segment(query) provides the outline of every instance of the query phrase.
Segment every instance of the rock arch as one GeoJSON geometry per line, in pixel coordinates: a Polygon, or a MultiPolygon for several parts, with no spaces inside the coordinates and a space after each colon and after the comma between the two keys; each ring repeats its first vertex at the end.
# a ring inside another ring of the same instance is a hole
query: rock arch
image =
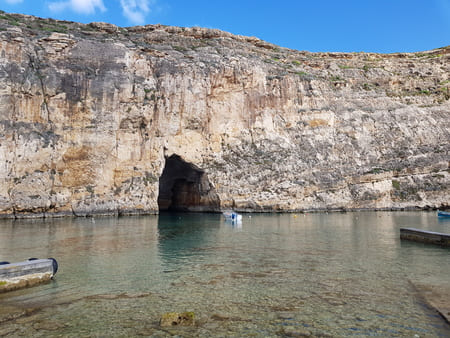
{"type": "Polygon", "coordinates": [[[220,200],[213,186],[209,181],[207,175],[203,169],[199,168],[193,164],[185,161],[178,155],[175,154],[166,158],[165,166],[159,181],[159,187],[158,206],[160,211],[188,211],[211,212],[220,212],[220,200]]]}

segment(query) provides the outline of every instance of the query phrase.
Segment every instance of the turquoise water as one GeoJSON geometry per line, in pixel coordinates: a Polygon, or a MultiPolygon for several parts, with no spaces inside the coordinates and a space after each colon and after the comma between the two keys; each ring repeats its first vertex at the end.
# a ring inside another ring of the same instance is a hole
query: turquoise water
{"type": "Polygon", "coordinates": [[[0,260],[18,261],[33,257],[55,257],[61,266],[53,282],[32,288],[0,295],[0,336],[41,336],[50,337],[125,336],[238,337],[247,336],[268,337],[308,335],[317,336],[450,337],[450,328],[436,312],[425,304],[419,290],[431,288],[450,291],[450,249],[399,240],[399,227],[412,227],[450,233],[450,221],[439,220],[433,212],[360,212],[324,214],[246,214],[240,227],[226,222],[220,214],[165,214],[158,216],[138,217],[0,221],[0,260]],[[197,324],[193,327],[160,328],[159,320],[163,313],[194,311],[197,324]]]}

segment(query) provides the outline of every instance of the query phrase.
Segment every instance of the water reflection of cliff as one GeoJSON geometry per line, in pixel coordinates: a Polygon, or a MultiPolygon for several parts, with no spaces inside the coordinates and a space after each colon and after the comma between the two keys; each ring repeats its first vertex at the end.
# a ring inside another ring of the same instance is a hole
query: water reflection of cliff
{"type": "Polygon", "coordinates": [[[158,227],[159,235],[158,250],[160,257],[164,264],[182,264],[188,260],[193,259],[207,249],[212,245],[217,245],[217,236],[222,220],[220,214],[182,213],[161,213],[158,217],[158,227]]]}
{"type": "Polygon", "coordinates": [[[0,260],[19,261],[34,257],[44,258],[54,257],[58,260],[60,267],[56,280],[60,286],[59,292],[70,292],[71,285],[82,280],[82,287],[87,289],[83,292],[90,293],[103,289],[106,283],[112,283],[116,288],[127,289],[131,283],[138,285],[138,279],[146,280],[140,275],[136,278],[135,269],[141,269],[144,274],[158,266],[157,255],[158,232],[157,223],[157,217],[152,216],[146,217],[133,217],[119,218],[115,217],[93,218],[71,218],[39,220],[4,220],[0,222],[0,260]]]}
{"type": "Polygon", "coordinates": [[[43,256],[53,255],[58,256],[71,254],[75,257],[79,255],[88,255],[93,256],[111,253],[116,253],[136,247],[147,246],[158,239],[157,218],[153,216],[147,217],[117,218],[112,217],[98,218],[77,218],[26,220],[3,220],[0,224],[0,253],[1,257],[8,255],[10,260],[20,260],[29,255],[34,256],[38,255],[43,256]]]}

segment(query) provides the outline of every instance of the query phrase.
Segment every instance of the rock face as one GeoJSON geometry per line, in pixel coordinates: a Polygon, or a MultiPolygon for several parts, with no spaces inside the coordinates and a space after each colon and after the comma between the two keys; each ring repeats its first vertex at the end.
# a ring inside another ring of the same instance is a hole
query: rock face
{"type": "Polygon", "coordinates": [[[23,217],[102,214],[157,213],[160,208],[213,211],[231,207],[243,211],[285,211],[321,209],[382,209],[442,207],[448,205],[449,190],[450,110],[450,46],[426,52],[382,55],[367,53],[310,53],[281,48],[255,38],[238,36],[212,29],[169,27],[158,25],[123,28],[103,23],[81,24],[2,13],[0,19],[0,212],[3,217],[23,217]],[[188,172],[174,177],[162,176],[169,158],[177,158],[188,172]]]}

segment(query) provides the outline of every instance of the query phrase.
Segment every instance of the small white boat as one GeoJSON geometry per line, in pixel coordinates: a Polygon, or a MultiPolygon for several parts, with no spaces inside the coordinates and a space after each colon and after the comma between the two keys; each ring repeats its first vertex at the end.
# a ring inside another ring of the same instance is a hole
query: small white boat
{"type": "Polygon", "coordinates": [[[239,214],[235,212],[231,211],[224,211],[223,214],[226,220],[232,221],[235,222],[242,222],[242,215],[239,214]]]}
{"type": "Polygon", "coordinates": [[[54,258],[42,259],[30,258],[29,260],[21,262],[13,263],[6,262],[4,261],[0,262],[0,293],[14,290],[26,287],[28,287],[48,281],[52,279],[58,270],[58,263],[54,258]]]}

